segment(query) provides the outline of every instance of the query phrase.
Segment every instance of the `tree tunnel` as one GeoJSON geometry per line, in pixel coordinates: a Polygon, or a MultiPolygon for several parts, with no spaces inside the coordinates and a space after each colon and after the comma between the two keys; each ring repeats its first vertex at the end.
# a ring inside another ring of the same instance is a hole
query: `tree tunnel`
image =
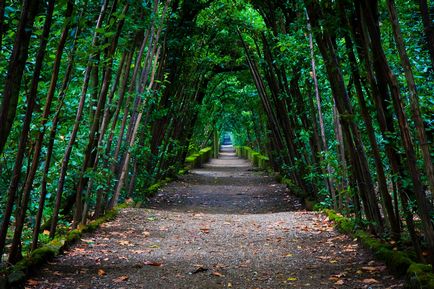
{"type": "Polygon", "coordinates": [[[358,226],[365,227],[372,233],[388,240],[408,242],[419,260],[433,262],[434,235],[432,194],[434,189],[433,150],[433,103],[432,23],[426,1],[357,1],[163,0],[144,1],[118,0],[84,1],[0,1],[0,210],[1,214],[0,255],[13,265],[28,251],[55,237],[57,233],[77,227],[101,216],[121,202],[130,199],[145,200],[152,192],[152,185],[178,174],[184,167],[186,158],[204,148],[224,143],[251,148],[269,157],[274,170],[291,191],[323,208],[332,208],[356,220],[358,226]]]}

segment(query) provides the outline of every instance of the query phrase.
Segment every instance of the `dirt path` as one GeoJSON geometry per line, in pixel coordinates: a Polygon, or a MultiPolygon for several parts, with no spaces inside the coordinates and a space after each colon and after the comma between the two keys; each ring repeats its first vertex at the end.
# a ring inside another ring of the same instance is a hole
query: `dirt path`
{"type": "Polygon", "coordinates": [[[169,185],[160,192],[145,209],[124,209],[115,221],[103,225],[96,233],[88,235],[65,255],[60,256],[43,268],[27,283],[26,288],[151,288],[156,289],[199,288],[204,289],[219,288],[400,288],[402,281],[391,276],[382,264],[374,261],[372,256],[358,245],[356,241],[336,232],[324,216],[303,210],[296,198],[292,197],[286,189],[261,172],[255,171],[248,162],[237,158],[227,151],[218,159],[169,185]]]}

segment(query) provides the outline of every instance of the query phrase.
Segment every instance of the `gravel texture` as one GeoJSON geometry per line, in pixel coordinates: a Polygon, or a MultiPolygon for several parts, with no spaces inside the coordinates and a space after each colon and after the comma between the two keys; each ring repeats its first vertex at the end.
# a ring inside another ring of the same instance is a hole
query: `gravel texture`
{"type": "Polygon", "coordinates": [[[86,235],[77,245],[42,268],[27,282],[26,288],[186,288],[247,288],[401,288],[403,281],[389,274],[384,265],[378,262],[354,240],[335,231],[331,223],[322,214],[304,211],[299,201],[282,186],[264,173],[254,170],[247,161],[236,158],[233,153],[226,151],[217,159],[163,188],[145,208],[123,209],[116,220],[105,224],[93,234],[86,235]]]}

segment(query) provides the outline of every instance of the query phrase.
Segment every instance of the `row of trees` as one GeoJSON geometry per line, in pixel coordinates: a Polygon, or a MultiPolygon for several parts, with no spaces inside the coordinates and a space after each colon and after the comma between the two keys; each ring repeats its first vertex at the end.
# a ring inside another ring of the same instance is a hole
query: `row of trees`
{"type": "Polygon", "coordinates": [[[0,67],[1,81],[0,148],[0,190],[1,225],[0,238],[0,257],[7,253],[7,264],[14,264],[22,258],[23,250],[35,249],[39,244],[70,228],[75,228],[113,208],[120,200],[133,197],[145,198],[145,188],[157,180],[174,174],[182,164],[188,149],[188,142],[196,116],[194,112],[196,103],[200,103],[203,94],[201,90],[206,79],[200,76],[201,66],[188,60],[196,54],[188,48],[188,37],[194,28],[194,20],[202,4],[191,7],[178,1],[125,1],[121,0],[87,1],[55,1],[25,0],[1,2],[0,34],[1,38],[0,67]],[[183,79],[190,74],[199,75],[194,80],[183,79]]]}
{"type": "Polygon", "coordinates": [[[203,130],[210,134],[213,129],[234,132],[236,144],[247,144],[268,153],[276,170],[290,180],[291,189],[307,198],[318,200],[324,206],[333,208],[354,217],[376,235],[397,241],[402,248],[413,247],[419,260],[433,262],[434,236],[432,197],[433,187],[433,100],[432,93],[433,67],[430,36],[433,31],[427,2],[381,1],[305,1],[252,1],[250,6],[241,1],[213,4],[206,12],[209,21],[206,25],[207,32],[217,28],[220,34],[238,44],[234,52],[233,44],[225,47],[225,40],[220,39],[218,44],[229,52],[217,54],[222,63],[229,54],[232,60],[232,73],[213,78],[208,90],[193,140],[200,144],[203,130]],[[248,66],[240,69],[236,64],[244,61],[248,66]],[[250,71],[251,81],[246,80],[246,67],[250,71]],[[257,92],[252,94],[253,85],[257,92]]]}
{"type": "Polygon", "coordinates": [[[271,154],[277,165],[307,197],[318,198],[336,209],[354,213],[359,220],[365,219],[371,232],[400,241],[410,239],[419,259],[425,259],[428,250],[428,258],[433,263],[434,239],[432,196],[433,189],[432,132],[432,64],[429,57],[431,28],[422,20],[428,17],[425,1],[396,5],[395,1],[337,1],[333,3],[311,0],[304,1],[253,1],[266,23],[267,31],[249,35],[250,41],[240,32],[252,75],[268,119],[271,154]],[[402,23],[410,28],[413,39],[404,39],[402,23]],[[329,85],[329,103],[325,105],[323,85],[329,85]],[[418,52],[413,60],[409,57],[408,46],[418,52]],[[402,16],[406,21],[400,21],[397,8],[401,9],[402,16]],[[414,72],[415,63],[424,70],[414,72]],[[416,38],[414,31],[420,30],[416,38]],[[421,12],[415,12],[418,5],[421,12]]]}

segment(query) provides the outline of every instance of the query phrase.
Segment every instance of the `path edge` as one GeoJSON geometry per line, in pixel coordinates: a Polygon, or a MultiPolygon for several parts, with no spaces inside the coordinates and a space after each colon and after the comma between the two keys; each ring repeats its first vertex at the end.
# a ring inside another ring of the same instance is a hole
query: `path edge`
{"type": "Polygon", "coordinates": [[[432,266],[429,264],[420,263],[413,261],[409,254],[403,251],[399,251],[393,250],[392,246],[376,238],[371,234],[363,230],[355,230],[353,221],[330,209],[326,209],[322,211],[334,224],[339,231],[358,239],[363,246],[372,251],[376,259],[384,262],[391,271],[402,276],[405,275],[405,288],[412,289],[434,289],[434,274],[432,270],[432,266]]]}
{"type": "Polygon", "coordinates": [[[87,225],[80,225],[79,228],[69,231],[66,235],[57,237],[48,243],[34,250],[15,265],[5,269],[0,272],[5,275],[0,276],[0,289],[20,288],[24,288],[23,284],[28,278],[34,269],[61,254],[71,246],[81,239],[81,236],[85,233],[93,232],[97,229],[104,223],[114,220],[122,209],[133,206],[133,203],[127,202],[128,203],[121,204],[109,211],[101,217],[88,223],[87,225]]]}

